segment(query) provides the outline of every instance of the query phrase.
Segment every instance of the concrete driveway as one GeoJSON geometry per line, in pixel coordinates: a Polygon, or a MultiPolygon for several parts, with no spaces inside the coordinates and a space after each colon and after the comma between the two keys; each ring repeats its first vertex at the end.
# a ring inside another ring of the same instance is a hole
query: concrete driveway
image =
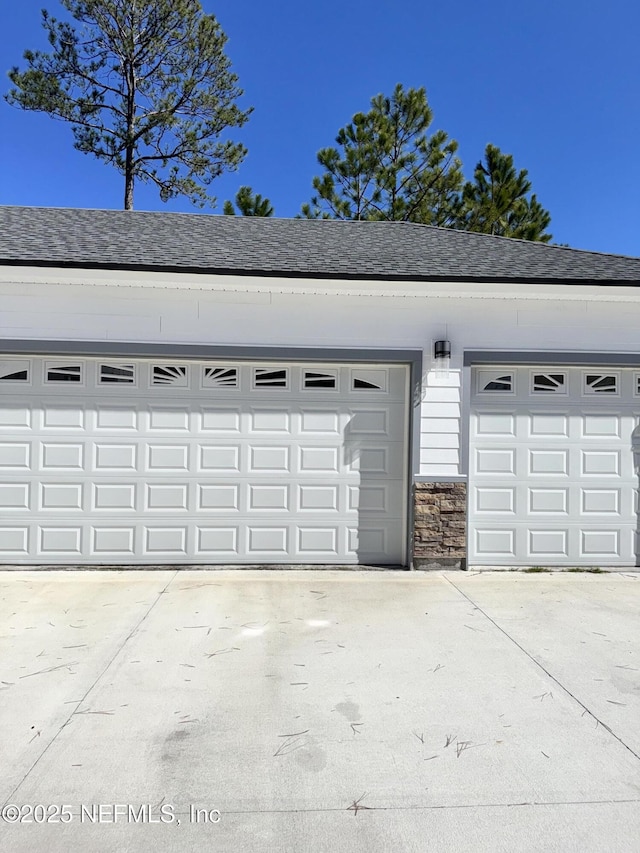
{"type": "Polygon", "coordinates": [[[640,574],[589,574],[189,571],[0,572],[0,801],[6,805],[0,827],[0,850],[57,853],[123,851],[247,851],[265,853],[428,851],[637,851],[640,837],[640,574]]]}

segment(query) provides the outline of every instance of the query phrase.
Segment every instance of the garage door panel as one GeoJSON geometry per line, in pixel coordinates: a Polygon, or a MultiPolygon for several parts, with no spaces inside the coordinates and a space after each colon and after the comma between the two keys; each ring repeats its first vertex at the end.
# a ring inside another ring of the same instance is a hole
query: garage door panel
{"type": "Polygon", "coordinates": [[[30,505],[31,485],[27,482],[2,482],[0,485],[0,507],[3,512],[18,512],[24,510],[29,509],[30,505]]]}
{"type": "Polygon", "coordinates": [[[38,455],[40,460],[40,467],[43,472],[47,472],[53,470],[62,470],[67,471],[71,469],[77,471],[84,471],[84,458],[85,451],[84,444],[78,443],[58,442],[44,441],[40,443],[40,451],[38,455]]]}
{"type": "Polygon", "coordinates": [[[527,489],[528,497],[528,509],[530,514],[561,515],[566,516],[569,511],[569,488],[549,488],[531,487],[527,489]]]}
{"type": "Polygon", "coordinates": [[[499,476],[516,474],[516,457],[514,449],[477,448],[474,455],[475,459],[475,471],[482,474],[499,476]]]}
{"type": "Polygon", "coordinates": [[[224,405],[218,406],[203,406],[199,408],[194,417],[194,428],[195,432],[222,434],[228,433],[232,434],[240,432],[241,426],[241,410],[239,406],[231,407],[224,405]]]}
{"type": "Polygon", "coordinates": [[[0,406],[0,435],[4,432],[17,429],[26,430],[31,428],[32,416],[31,408],[19,403],[8,403],[0,406]]]}
{"type": "Polygon", "coordinates": [[[92,527],[91,534],[91,549],[90,553],[93,555],[116,556],[120,557],[124,555],[131,558],[135,557],[135,536],[136,532],[135,528],[130,526],[98,527],[92,527]]]}
{"type": "Polygon", "coordinates": [[[406,526],[407,385],[407,367],[284,365],[284,385],[280,366],[266,366],[257,378],[257,365],[216,366],[209,363],[82,360],[46,367],[53,359],[31,359],[33,381],[20,388],[20,397],[32,396],[27,405],[12,392],[0,404],[0,561],[42,563],[264,563],[404,563],[406,526]],[[49,370],[53,376],[79,366],[81,381],[43,381],[49,370]]]}
{"type": "Polygon", "coordinates": [[[532,438],[569,438],[569,417],[563,414],[556,413],[542,412],[537,413],[527,413],[526,418],[528,429],[528,435],[532,438]]]}
{"type": "Polygon", "coordinates": [[[97,404],[95,411],[95,429],[101,432],[108,432],[114,434],[124,432],[128,434],[132,431],[137,431],[139,426],[139,415],[141,414],[134,405],[97,404]]]}
{"type": "Polygon", "coordinates": [[[30,552],[29,542],[30,538],[30,528],[26,525],[0,525],[0,556],[7,560],[28,556],[30,552]]]}
{"type": "Polygon", "coordinates": [[[583,475],[590,476],[616,476],[620,475],[620,451],[614,450],[581,450],[581,471],[583,475]]]}
{"type": "Polygon", "coordinates": [[[0,469],[11,470],[29,469],[31,456],[31,444],[27,442],[15,442],[7,441],[5,442],[0,442],[0,469]]]}
{"type": "Polygon", "coordinates": [[[636,543],[638,478],[634,470],[631,449],[631,432],[639,421],[634,370],[615,370],[617,392],[597,391],[597,378],[610,372],[576,368],[548,369],[516,367],[501,369],[500,376],[511,382],[509,396],[493,389],[491,403],[474,381],[470,436],[470,564],[489,565],[636,565],[636,543]],[[551,387],[555,381],[562,393],[548,390],[538,397],[534,389],[551,387]]]}
{"type": "MultiPolygon", "coordinates": [[[[130,472],[137,470],[138,450],[138,445],[129,443],[115,443],[97,442],[93,447],[93,470],[102,474],[106,472],[117,471],[130,472]]],[[[77,467],[83,467],[80,458],[77,467]]]]}

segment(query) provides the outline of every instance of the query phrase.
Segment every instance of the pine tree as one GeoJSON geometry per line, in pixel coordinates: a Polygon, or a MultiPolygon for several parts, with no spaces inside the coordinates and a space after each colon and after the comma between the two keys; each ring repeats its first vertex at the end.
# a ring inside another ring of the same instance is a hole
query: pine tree
{"type": "Polygon", "coordinates": [[[52,52],[25,51],[26,71],[14,67],[8,74],[14,86],[5,97],[10,104],[26,110],[41,111],[72,125],[75,148],[115,167],[125,177],[124,208],[132,210],[135,181],[155,183],[163,201],[183,194],[196,204],[216,201],[205,192],[211,181],[225,171],[235,169],[247,152],[241,144],[220,139],[227,128],[242,127],[252,110],[242,111],[235,102],[242,93],[224,50],[226,38],[214,16],[204,14],[199,0],[60,0],[78,27],[67,21],[58,21],[43,10],[42,21],[52,52]]]}
{"type": "Polygon", "coordinates": [[[317,153],[318,164],[326,171],[313,179],[314,196],[302,208],[302,215],[309,218],[322,218],[412,221],[438,225],[448,225],[455,221],[459,204],[459,194],[463,181],[460,162],[456,156],[457,143],[440,130],[428,135],[433,116],[424,88],[406,90],[399,83],[390,98],[380,94],[372,99],[370,112],[354,114],[351,123],[339,130],[336,141],[338,147],[324,148],[317,153]]]}
{"type": "MultiPolygon", "coordinates": [[[[244,216],[269,217],[273,216],[274,210],[273,206],[268,198],[264,198],[259,194],[254,194],[250,186],[241,186],[235,196],[235,203],[240,214],[244,216]]],[[[232,200],[225,201],[223,210],[225,215],[235,215],[235,209],[232,200]]]]}
{"type": "Polygon", "coordinates": [[[457,225],[459,229],[547,243],[552,239],[552,235],[544,232],[551,222],[551,216],[539,203],[535,194],[529,195],[531,188],[527,170],[516,171],[512,155],[503,154],[495,145],[488,144],[485,151],[485,159],[477,164],[474,174],[474,181],[465,183],[462,195],[462,207],[457,225]]]}

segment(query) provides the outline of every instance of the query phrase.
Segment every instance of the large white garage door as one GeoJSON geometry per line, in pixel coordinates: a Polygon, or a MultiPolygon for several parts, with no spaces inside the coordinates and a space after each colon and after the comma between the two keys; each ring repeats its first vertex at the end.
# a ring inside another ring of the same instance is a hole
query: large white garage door
{"type": "Polygon", "coordinates": [[[0,364],[0,562],[25,564],[232,563],[362,563],[403,564],[407,513],[407,451],[408,367],[376,365],[226,363],[161,360],[116,360],[6,357],[0,364]]]}
{"type": "Polygon", "coordinates": [[[637,564],[637,477],[634,468],[630,439],[640,415],[639,372],[631,369],[549,368],[477,368],[473,374],[470,450],[469,564],[482,565],[610,565],[633,566],[637,564]]]}

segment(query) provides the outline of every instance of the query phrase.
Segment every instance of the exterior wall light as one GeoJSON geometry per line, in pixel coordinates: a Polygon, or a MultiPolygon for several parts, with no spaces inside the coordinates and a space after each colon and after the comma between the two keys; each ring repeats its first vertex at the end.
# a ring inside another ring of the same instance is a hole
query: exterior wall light
{"type": "Polygon", "coordinates": [[[446,340],[437,340],[434,345],[435,376],[441,379],[449,379],[451,347],[450,341],[446,340]]]}

